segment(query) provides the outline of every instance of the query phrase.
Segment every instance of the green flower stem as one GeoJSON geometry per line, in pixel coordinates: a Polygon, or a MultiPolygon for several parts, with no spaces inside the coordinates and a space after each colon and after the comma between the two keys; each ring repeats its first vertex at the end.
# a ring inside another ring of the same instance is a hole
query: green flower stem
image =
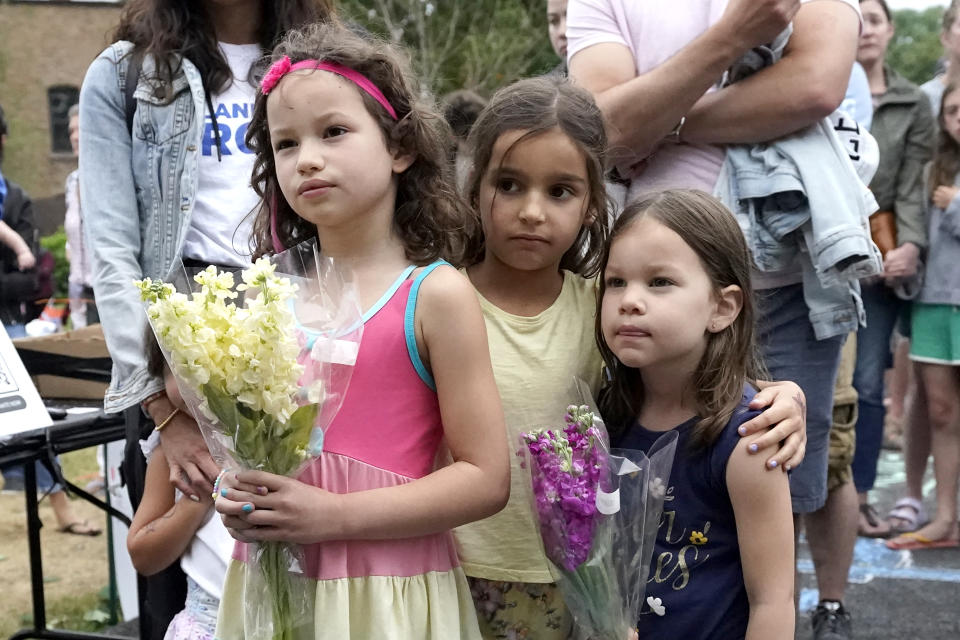
{"type": "MultiPolygon", "coordinates": [[[[257,469],[284,476],[292,475],[304,460],[309,439],[319,408],[317,404],[301,406],[286,423],[281,423],[265,412],[252,410],[238,405],[234,399],[208,385],[203,388],[204,397],[226,435],[230,438],[237,461],[246,468],[257,469]]],[[[248,568],[259,572],[261,592],[246,600],[258,606],[266,601],[271,610],[272,640],[293,640],[295,620],[295,614],[299,613],[297,596],[303,588],[298,576],[291,575],[289,569],[293,546],[283,542],[263,542],[258,544],[254,563],[248,568]]]]}
{"type": "Polygon", "coordinates": [[[580,623],[599,640],[622,640],[627,637],[628,629],[617,614],[620,598],[616,583],[616,576],[612,574],[604,564],[603,560],[607,555],[601,546],[593,550],[589,559],[573,571],[560,570],[562,574],[572,587],[570,591],[577,594],[582,601],[581,606],[570,607],[588,617],[580,623]]]}
{"type": "Polygon", "coordinates": [[[262,577],[266,592],[266,597],[270,600],[272,611],[272,640],[293,640],[293,631],[291,627],[291,622],[293,590],[288,573],[288,556],[285,543],[273,542],[259,543],[259,557],[257,565],[262,577]]]}

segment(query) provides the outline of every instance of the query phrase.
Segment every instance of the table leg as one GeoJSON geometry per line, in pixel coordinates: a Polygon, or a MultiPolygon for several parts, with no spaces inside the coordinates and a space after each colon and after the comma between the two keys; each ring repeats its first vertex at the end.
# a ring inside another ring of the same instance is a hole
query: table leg
{"type": "Polygon", "coordinates": [[[33,617],[34,629],[42,631],[46,629],[46,617],[40,534],[42,523],[38,510],[36,466],[32,460],[24,464],[25,480],[24,486],[26,503],[28,543],[30,558],[31,582],[33,605],[33,617]]]}
{"type": "Polygon", "coordinates": [[[28,541],[30,560],[31,582],[33,605],[33,627],[19,631],[11,636],[9,640],[39,639],[44,640],[97,640],[104,639],[111,640],[106,635],[47,629],[40,535],[42,524],[38,509],[36,472],[34,460],[32,459],[24,465],[24,489],[25,493],[28,541]]]}

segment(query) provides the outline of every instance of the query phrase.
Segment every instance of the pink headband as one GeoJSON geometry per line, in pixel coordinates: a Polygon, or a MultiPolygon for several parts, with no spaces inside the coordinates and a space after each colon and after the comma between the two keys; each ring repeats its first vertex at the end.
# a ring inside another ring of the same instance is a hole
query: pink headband
{"type": "Polygon", "coordinates": [[[352,82],[382,105],[394,120],[398,119],[397,114],[378,87],[362,74],[341,64],[311,59],[301,61],[293,64],[287,55],[273,63],[261,82],[262,93],[266,95],[271,92],[283,76],[291,72],[304,69],[314,69],[327,71],[338,75],[352,82]]]}

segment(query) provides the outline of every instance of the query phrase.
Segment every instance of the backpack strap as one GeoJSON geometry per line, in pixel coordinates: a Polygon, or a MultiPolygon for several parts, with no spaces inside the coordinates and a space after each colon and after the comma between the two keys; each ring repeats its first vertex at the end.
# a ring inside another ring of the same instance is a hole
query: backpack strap
{"type": "Polygon", "coordinates": [[[136,100],[134,96],[138,82],[143,59],[142,53],[138,52],[131,52],[125,79],[124,96],[124,107],[128,134],[132,135],[133,122],[136,108],[136,100]]]}

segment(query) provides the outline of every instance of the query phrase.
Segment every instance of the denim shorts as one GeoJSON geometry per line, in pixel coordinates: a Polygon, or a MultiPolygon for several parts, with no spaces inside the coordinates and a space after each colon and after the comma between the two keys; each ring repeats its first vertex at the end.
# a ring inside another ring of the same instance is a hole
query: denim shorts
{"type": "MultiPolygon", "coordinates": [[[[38,461],[34,462],[36,477],[37,491],[44,494],[49,493],[54,493],[63,489],[43,463],[38,461]]],[[[4,479],[4,489],[20,491],[24,490],[24,469],[22,464],[14,464],[0,468],[0,472],[4,479]]]]}
{"type": "Polygon", "coordinates": [[[807,439],[806,454],[802,464],[790,472],[790,484],[793,513],[809,513],[823,508],[827,494],[827,473],[830,429],[833,419],[833,400],[836,377],[845,336],[839,336],[817,341],[808,316],[809,311],[804,299],[802,284],[761,290],[754,293],[758,309],[757,336],[762,356],[773,380],[790,380],[799,385],[805,394],[807,403],[807,439]]]}

